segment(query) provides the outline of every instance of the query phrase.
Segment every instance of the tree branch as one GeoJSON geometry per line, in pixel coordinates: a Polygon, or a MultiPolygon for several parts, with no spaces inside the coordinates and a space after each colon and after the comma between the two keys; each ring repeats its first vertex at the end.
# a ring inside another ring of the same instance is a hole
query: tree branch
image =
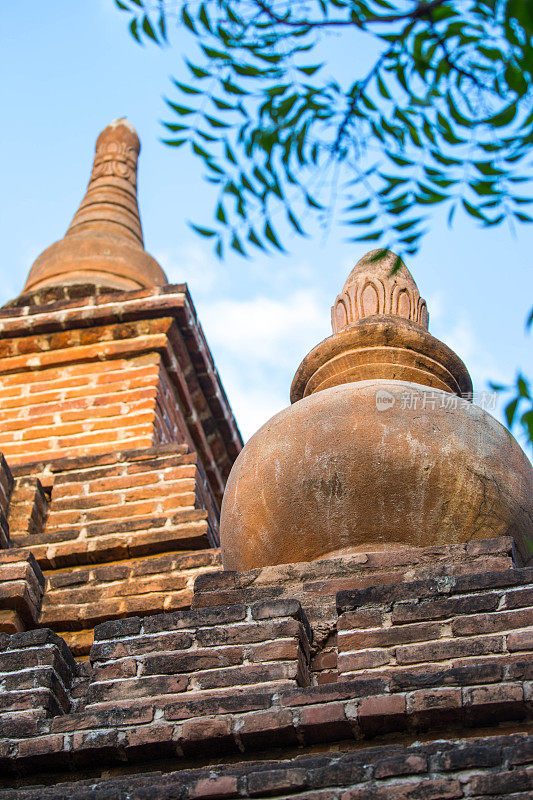
{"type": "Polygon", "coordinates": [[[277,24],[292,28],[309,30],[315,28],[352,26],[361,27],[367,24],[388,24],[409,19],[416,20],[430,14],[436,8],[444,4],[448,0],[422,0],[411,12],[407,12],[388,15],[381,15],[375,14],[359,21],[341,19],[337,20],[291,20],[288,15],[282,16],[276,14],[268,4],[262,0],[253,0],[259,9],[277,24]]]}

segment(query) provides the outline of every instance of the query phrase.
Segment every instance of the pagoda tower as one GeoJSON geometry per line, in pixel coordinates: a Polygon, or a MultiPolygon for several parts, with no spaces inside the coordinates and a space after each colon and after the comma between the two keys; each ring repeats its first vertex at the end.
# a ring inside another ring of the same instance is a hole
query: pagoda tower
{"type": "Polygon", "coordinates": [[[161,266],[145,251],[137,197],[137,165],[141,142],[127,119],[112,122],[98,137],[89,184],[84,197],[64,237],[47,248],[33,263],[22,294],[0,310],[0,451],[4,454],[2,524],[6,554],[36,559],[46,581],[42,608],[37,587],[27,603],[1,611],[1,629],[11,633],[32,624],[45,625],[61,633],[79,657],[88,654],[94,625],[107,619],[188,607],[196,572],[218,563],[218,518],[226,477],[243,443],[185,284],[170,286],[161,266]]]}
{"type": "Polygon", "coordinates": [[[291,386],[291,405],[270,420],[243,446],[185,285],[169,286],[159,264],[145,252],[136,197],[138,138],[126,120],[116,120],[99,136],[88,190],[66,234],[36,259],[22,294],[0,312],[0,470],[0,800],[514,800],[533,798],[533,567],[529,566],[533,528],[533,469],[518,444],[504,427],[471,401],[472,384],[466,366],[451,349],[428,333],[429,312],[406,265],[388,250],[369,253],[355,265],[332,308],[333,333],[304,357],[291,386]]]}

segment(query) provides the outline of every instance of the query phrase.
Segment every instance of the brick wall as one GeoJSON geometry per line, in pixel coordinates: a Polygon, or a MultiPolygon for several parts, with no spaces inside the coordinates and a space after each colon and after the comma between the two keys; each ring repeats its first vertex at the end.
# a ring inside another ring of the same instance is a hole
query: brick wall
{"type": "Polygon", "coordinates": [[[370,552],[307,563],[269,567],[239,573],[227,571],[202,575],[197,580],[193,602],[195,608],[243,602],[244,598],[262,600],[292,597],[300,601],[313,627],[314,634],[312,667],[318,683],[336,681],[339,674],[337,667],[337,617],[336,598],[338,591],[357,590],[378,585],[386,586],[430,577],[448,577],[485,571],[506,571],[513,568],[516,562],[512,538],[503,537],[454,546],[370,552]]]}
{"type": "Polygon", "coordinates": [[[533,737],[524,732],[507,735],[451,739],[444,738],[435,743],[393,744],[344,752],[322,753],[278,759],[274,758],[242,763],[214,764],[207,769],[203,768],[143,772],[136,774],[100,778],[96,787],[93,779],[36,788],[0,789],[0,800],[94,800],[98,798],[119,798],[125,800],[212,800],[218,798],[289,798],[295,800],[453,800],[463,798],[529,800],[533,789],[533,737]]]}
{"type": "Polygon", "coordinates": [[[218,508],[227,476],[242,442],[186,288],[181,286],[141,292],[127,292],[23,308],[3,308],[0,313],[0,447],[11,466],[50,461],[59,457],[75,457],[174,442],[184,444],[197,454],[218,508]]]}
{"type": "Polygon", "coordinates": [[[49,464],[16,465],[10,502],[7,508],[13,554],[21,563],[34,556],[45,574],[46,586],[39,621],[64,636],[77,656],[87,655],[91,643],[94,625],[109,619],[188,608],[192,599],[194,580],[202,571],[220,568],[218,541],[218,510],[197,456],[184,445],[168,444],[152,448],[76,458],[57,459],[49,464]]]}
{"type": "Polygon", "coordinates": [[[5,459],[0,452],[0,550],[10,546],[9,527],[7,518],[10,501],[14,483],[14,479],[5,459]]]}
{"type": "Polygon", "coordinates": [[[33,555],[17,549],[0,550],[0,631],[12,634],[37,625],[39,620],[45,583],[43,575],[33,555]]]}
{"type": "MultiPolygon", "coordinates": [[[[102,781],[106,770],[143,772],[147,767],[186,770],[160,783],[161,797],[294,796],[347,800],[351,798],[421,798],[513,796],[524,800],[531,788],[531,740],[524,736],[533,716],[533,641],[531,637],[533,569],[511,569],[405,582],[337,594],[339,670],[345,670],[334,683],[317,684],[312,658],[320,623],[310,624],[298,600],[287,598],[255,600],[253,586],[246,602],[109,622],[97,626],[89,664],[78,665],[65,653],[60,639],[45,631],[26,632],[0,641],[0,684],[9,687],[4,699],[0,759],[4,787],[22,782],[29,773],[34,786],[46,772],[55,774],[56,789],[41,787],[42,797],[58,798],[90,789],[79,778],[80,769],[97,778],[101,798],[124,797],[146,785],[129,776],[102,781]],[[252,755],[277,761],[266,769],[249,762],[252,755]],[[367,665],[375,650],[388,654],[386,663],[367,665]],[[27,698],[30,684],[39,690],[34,704],[27,698]],[[412,648],[424,648],[424,659],[420,661],[412,648]],[[489,637],[492,646],[470,646],[489,637]],[[68,790],[60,782],[73,773],[68,790]],[[196,763],[196,772],[185,771],[196,763]]],[[[19,788],[20,795],[2,794],[1,798],[35,796],[19,788]]]]}
{"type": "MultiPolygon", "coordinates": [[[[29,463],[52,458],[104,452],[121,447],[149,447],[153,443],[157,386],[161,357],[158,352],[127,358],[118,357],[125,343],[106,342],[105,338],[124,331],[110,327],[80,331],[80,340],[94,340],[96,332],[103,338],[101,343],[73,346],[66,345],[64,350],[48,352],[46,357],[34,354],[17,358],[17,372],[11,372],[15,367],[12,358],[0,358],[0,372],[3,376],[0,391],[0,446],[10,464],[29,463]],[[44,365],[51,355],[56,355],[56,365],[48,368],[44,365]],[[102,348],[109,360],[98,361],[102,348]]],[[[35,337],[42,347],[52,348],[55,344],[53,336],[35,337]]],[[[147,346],[147,336],[142,343],[147,346]]]]}

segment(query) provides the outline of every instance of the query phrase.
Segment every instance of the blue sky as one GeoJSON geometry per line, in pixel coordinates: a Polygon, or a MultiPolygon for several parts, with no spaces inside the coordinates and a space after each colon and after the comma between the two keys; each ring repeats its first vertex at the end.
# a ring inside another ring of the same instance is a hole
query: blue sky
{"type": "MultiPolygon", "coordinates": [[[[212,256],[209,243],[195,236],[186,221],[209,222],[212,206],[212,190],[203,182],[200,164],[183,148],[177,151],[162,145],[160,121],[168,117],[162,95],[171,91],[169,75],[180,75],[182,50],[188,46],[185,36],[175,36],[172,50],[137,46],[126,32],[127,18],[116,10],[112,0],[27,0],[4,4],[0,21],[1,96],[0,155],[1,196],[0,237],[4,254],[0,263],[0,304],[19,293],[33,260],[44,248],[63,235],[83,195],[89,175],[96,136],[112,119],[126,115],[139,132],[142,143],[139,184],[139,198],[147,250],[159,260],[171,282],[187,281],[231,403],[245,439],[288,401],[289,386],[296,368],[309,349],[330,333],[330,308],[351,268],[368,248],[344,242],[341,228],[308,240],[292,239],[289,256],[259,257],[250,262],[232,256],[222,264],[212,256]]],[[[507,227],[483,231],[471,219],[457,218],[452,230],[436,215],[417,255],[408,264],[430,309],[430,331],[454,349],[466,362],[478,391],[486,389],[488,380],[509,383],[518,369],[533,375],[532,339],[524,334],[524,319],[533,302],[533,228],[521,227],[514,236],[507,227]]],[[[348,76],[354,53],[331,40],[324,48],[342,74],[348,76]]]]}

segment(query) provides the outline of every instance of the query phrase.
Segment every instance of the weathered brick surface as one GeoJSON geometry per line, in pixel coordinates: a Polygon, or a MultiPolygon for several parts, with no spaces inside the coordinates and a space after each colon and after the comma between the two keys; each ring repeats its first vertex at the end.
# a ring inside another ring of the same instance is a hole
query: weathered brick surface
{"type": "Polygon", "coordinates": [[[17,634],[0,636],[0,798],[100,798],[104,800],[239,797],[289,797],[311,800],[413,800],[500,796],[522,798],[531,793],[532,741],[524,732],[532,717],[533,683],[531,625],[532,571],[516,569],[512,540],[505,538],[440,548],[362,553],[313,563],[272,567],[241,574],[218,571],[217,524],[221,492],[241,442],[185,287],[167,287],[160,290],[88,297],[87,293],[46,305],[0,312],[0,444],[10,457],[14,480],[5,461],[0,462],[0,628],[17,634]],[[40,617],[43,578],[33,554],[46,573],[46,592],[40,617]],[[85,656],[91,647],[90,661],[76,663],[71,655],[85,656]],[[492,737],[478,736],[490,725],[492,737]]]}
{"type": "Polygon", "coordinates": [[[43,535],[49,509],[49,497],[45,492],[41,483],[37,477],[29,476],[16,478],[11,496],[7,515],[11,540],[15,542],[22,537],[43,535]]]}
{"type": "MultiPolygon", "coordinates": [[[[95,778],[58,783],[54,786],[0,789],[1,800],[49,800],[111,798],[134,800],[212,800],[218,798],[291,798],[302,800],[456,800],[463,798],[507,798],[526,800],[533,791],[533,751],[531,737],[521,732],[511,735],[462,739],[441,738],[438,742],[409,745],[392,744],[360,749],[298,755],[288,758],[213,764],[209,768],[183,769],[168,766],[166,770],[101,777],[95,786],[95,778]]],[[[180,759],[181,741],[169,739],[169,730],[163,725],[159,725],[159,747],[161,753],[180,759]]],[[[34,764],[50,759],[50,751],[54,745],[53,736],[35,744],[28,753],[34,764]]],[[[132,729],[124,743],[124,757],[129,760],[144,744],[132,729]]],[[[222,726],[206,722],[204,729],[214,740],[217,733],[221,742],[227,732],[222,726]]],[[[93,740],[95,760],[111,744],[108,737],[93,740]]],[[[73,765],[77,758],[74,752],[69,758],[73,765]]]]}
{"type": "MultiPolygon", "coordinates": [[[[508,651],[485,647],[466,657],[463,648],[451,655],[441,648],[448,642],[517,634],[524,628],[507,629],[513,621],[523,626],[525,610],[513,604],[512,612],[502,611],[502,631],[471,637],[466,621],[479,615],[480,604],[459,603],[461,597],[498,593],[497,608],[504,609],[508,594],[519,590],[524,604],[530,595],[523,591],[532,570],[510,570],[512,574],[472,575],[452,581],[403,583],[339,596],[338,669],[351,669],[336,682],[320,684],[310,668],[314,657],[314,632],[299,602],[293,598],[257,599],[252,591],[252,603],[200,608],[149,617],[109,621],[97,627],[89,665],[83,666],[65,695],[71,704],[70,713],[56,705],[36,694],[36,707],[23,707],[16,713],[30,715],[32,725],[6,727],[6,739],[0,742],[6,771],[16,772],[42,763],[60,770],[161,758],[202,759],[279,748],[327,746],[336,742],[364,743],[378,737],[411,737],[441,731],[432,737],[440,742],[451,726],[458,731],[502,724],[521,731],[531,720],[533,675],[531,653],[526,650],[508,651]],[[439,602],[457,600],[445,609],[453,618],[431,616],[431,621],[394,623],[394,604],[439,602]],[[375,652],[376,637],[384,636],[384,663],[354,670],[351,660],[375,652]],[[406,663],[394,658],[408,647],[426,647],[426,662],[406,663]],[[404,628],[404,636],[390,638],[394,628],[404,628]],[[376,611],[382,615],[382,627],[367,627],[377,621],[376,611]],[[372,646],[365,650],[365,635],[372,646]]],[[[21,642],[32,634],[20,634],[14,655],[6,648],[2,669],[8,675],[11,707],[27,699],[31,669],[39,677],[50,663],[31,645],[21,657],[21,642]]],[[[424,774],[424,764],[437,750],[427,755],[408,753],[408,764],[401,764],[392,752],[374,775],[375,780],[392,780],[393,776],[424,774]]],[[[427,768],[427,787],[436,792],[448,792],[447,778],[435,774],[465,768],[446,766],[427,768]]],[[[497,775],[506,774],[510,762],[498,762],[497,775]]],[[[408,791],[424,793],[418,778],[408,791]]],[[[370,784],[360,788],[370,797],[377,788],[370,784]]],[[[68,680],[56,669],[64,687],[68,680]]]]}
{"type": "Polygon", "coordinates": [[[19,549],[0,550],[0,631],[7,633],[15,633],[29,627],[33,627],[37,624],[40,614],[45,581],[39,566],[31,553],[27,553],[19,549]]]}
{"type": "Polygon", "coordinates": [[[310,682],[308,666],[309,652],[308,629],[299,604],[289,601],[274,608],[240,607],[221,609],[214,615],[211,610],[179,613],[143,621],[130,619],[127,638],[109,638],[120,634],[122,623],[108,623],[96,630],[91,656],[94,669],[88,695],[88,708],[135,696],[151,697],[186,692],[196,694],[207,690],[228,689],[235,692],[235,687],[282,683],[286,686],[306,685],[310,682]],[[202,633],[214,625],[222,621],[234,631],[232,644],[224,644],[219,637],[205,643],[202,633]],[[286,632],[292,631],[293,636],[285,637],[292,649],[276,647],[277,641],[268,638],[272,635],[271,621],[275,619],[285,623],[286,632]],[[273,645],[269,652],[265,647],[265,643],[273,645]]]}
{"type": "MultiPolygon", "coordinates": [[[[50,630],[35,630],[10,636],[3,634],[0,638],[0,684],[2,688],[0,695],[0,726],[5,736],[12,732],[17,733],[17,728],[22,723],[22,734],[25,730],[24,723],[67,713],[72,709],[71,691],[80,674],[79,669],[64,641],[50,630]]],[[[22,741],[23,749],[29,746],[26,742],[22,741]]],[[[61,744],[59,740],[55,740],[56,746],[61,744]]]]}
{"type": "MultiPolygon", "coordinates": [[[[39,480],[25,473],[27,466],[14,467],[16,476],[8,510],[13,543],[22,560],[35,556],[46,575],[46,587],[40,623],[66,636],[76,655],[87,655],[92,639],[92,628],[101,621],[137,614],[145,615],[188,608],[192,599],[194,580],[201,572],[219,567],[220,555],[212,546],[217,541],[218,513],[196,454],[188,452],[187,446],[172,444],[106,455],[59,459],[39,468],[48,489],[44,491],[39,480]]],[[[15,619],[1,619],[0,627],[13,632],[23,626],[15,619]]]]}
{"type": "Polygon", "coordinates": [[[198,452],[212,490],[219,504],[226,476],[241,446],[241,440],[186,287],[178,286],[146,291],[84,297],[40,307],[3,309],[0,318],[0,445],[12,465],[90,452],[99,453],[172,441],[183,441],[198,452]]]}
{"type": "MultiPolygon", "coordinates": [[[[26,556],[32,552],[48,580],[40,623],[65,635],[77,656],[87,655],[92,639],[92,628],[103,620],[187,608],[191,600],[195,574],[220,565],[217,551],[219,506],[226,478],[242,442],[185,285],[145,291],[104,294],[87,291],[59,292],[55,303],[48,293],[45,307],[34,296],[27,308],[17,304],[0,311],[0,446],[10,463],[0,459],[0,550],[13,545],[26,556]]],[[[13,632],[28,626],[28,608],[40,606],[27,584],[0,585],[0,629],[13,632]],[[7,591],[13,601],[3,600],[7,591]]]]}
{"type": "Polygon", "coordinates": [[[14,481],[11,471],[2,453],[0,453],[0,550],[8,548],[11,544],[10,539],[8,519],[7,518],[10,501],[13,489],[14,481]]]}
{"type": "Polygon", "coordinates": [[[469,667],[479,664],[494,670],[491,680],[503,680],[505,669],[523,654],[524,660],[531,657],[533,646],[531,632],[533,609],[527,586],[533,582],[533,568],[511,570],[449,577],[340,593],[337,599],[339,611],[337,646],[339,674],[343,677],[376,676],[393,676],[396,683],[406,682],[405,676],[418,673],[442,673],[451,668],[462,670],[463,678],[467,675],[469,667]]]}
{"type": "MultiPolygon", "coordinates": [[[[474,573],[512,570],[515,564],[512,538],[502,538],[446,547],[363,553],[308,563],[274,566],[241,573],[229,572],[213,572],[199,576],[195,586],[193,606],[202,607],[248,602],[255,600],[272,601],[289,597],[298,599],[314,628],[312,668],[319,683],[338,680],[337,659],[337,620],[336,595],[350,590],[373,591],[372,587],[392,587],[418,579],[432,579],[444,582],[474,573]]],[[[387,663],[387,655],[382,646],[372,648],[368,640],[376,631],[368,630],[366,645],[357,656],[357,669],[380,667],[387,663]]],[[[382,624],[382,613],[378,607],[368,604],[354,612],[362,616],[354,629],[379,628],[382,624]]],[[[477,602],[481,603],[480,610],[494,609],[494,598],[481,597],[477,602]]],[[[409,637],[408,631],[395,630],[383,634],[384,637],[409,637]]],[[[419,637],[424,640],[421,628],[419,637]]],[[[420,621],[415,615],[413,622],[420,621]]]]}

